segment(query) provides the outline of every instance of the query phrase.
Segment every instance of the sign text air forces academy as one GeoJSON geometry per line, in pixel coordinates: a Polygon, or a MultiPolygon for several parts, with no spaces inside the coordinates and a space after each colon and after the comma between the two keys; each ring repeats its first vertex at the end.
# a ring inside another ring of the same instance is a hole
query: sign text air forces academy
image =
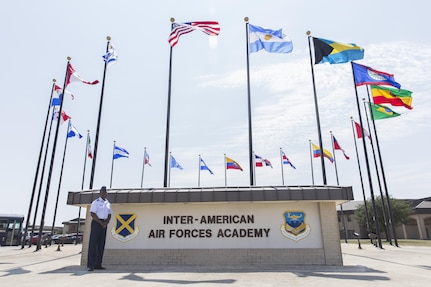
{"type": "Polygon", "coordinates": [[[310,226],[305,222],[305,213],[301,211],[286,211],[283,215],[285,223],[281,225],[280,230],[283,236],[284,236],[295,241],[298,241],[306,237],[310,234],[311,230],[310,226]]]}

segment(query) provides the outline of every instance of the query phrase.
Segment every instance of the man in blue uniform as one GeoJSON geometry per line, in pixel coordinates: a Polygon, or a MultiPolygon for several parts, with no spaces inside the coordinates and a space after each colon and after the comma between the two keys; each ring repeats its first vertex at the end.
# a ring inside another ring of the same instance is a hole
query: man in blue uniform
{"type": "Polygon", "coordinates": [[[110,220],[112,212],[111,205],[107,198],[106,186],[102,186],[100,190],[100,197],[93,201],[91,205],[90,212],[92,219],[91,226],[91,230],[89,242],[88,250],[87,271],[93,271],[94,269],[98,269],[102,270],[106,268],[102,266],[102,262],[105,244],[107,226],[110,220]]]}

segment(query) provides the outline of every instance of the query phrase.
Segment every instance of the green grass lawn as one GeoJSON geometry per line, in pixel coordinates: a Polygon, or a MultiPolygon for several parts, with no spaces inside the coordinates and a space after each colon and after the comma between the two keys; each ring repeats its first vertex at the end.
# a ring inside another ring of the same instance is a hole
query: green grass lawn
{"type": "MultiPolygon", "coordinates": [[[[402,239],[398,239],[398,244],[400,247],[405,246],[420,246],[431,247],[431,240],[420,240],[402,239]]],[[[368,239],[360,239],[361,245],[367,244],[371,244],[370,240],[368,239]]],[[[356,239],[349,239],[348,242],[350,244],[356,244],[358,243],[356,239]]],[[[385,240],[387,239],[382,239],[382,246],[389,245],[391,244],[385,240]]],[[[345,241],[341,239],[341,243],[345,243],[345,241]]],[[[392,239],[392,243],[395,247],[395,243],[392,239]]]]}

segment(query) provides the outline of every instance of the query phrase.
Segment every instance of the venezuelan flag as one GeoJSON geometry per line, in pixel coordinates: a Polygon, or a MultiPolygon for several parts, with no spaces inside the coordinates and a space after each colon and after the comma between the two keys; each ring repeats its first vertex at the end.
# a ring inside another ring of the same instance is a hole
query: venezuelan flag
{"type": "Polygon", "coordinates": [[[242,171],[243,171],[242,167],[235,161],[232,159],[228,157],[226,157],[226,169],[238,169],[242,171]]]}
{"type": "Polygon", "coordinates": [[[331,64],[335,64],[344,63],[365,58],[364,57],[364,49],[359,46],[355,44],[345,44],[324,39],[320,38],[314,38],[313,36],[313,40],[315,55],[315,64],[319,64],[327,62],[331,64]]]}

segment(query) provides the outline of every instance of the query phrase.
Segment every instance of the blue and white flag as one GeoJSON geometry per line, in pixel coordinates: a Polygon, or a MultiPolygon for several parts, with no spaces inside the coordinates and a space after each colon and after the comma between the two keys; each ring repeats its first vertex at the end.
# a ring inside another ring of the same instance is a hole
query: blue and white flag
{"type": "Polygon", "coordinates": [[[129,152],[123,148],[121,148],[117,146],[114,145],[114,148],[113,159],[118,159],[116,158],[124,157],[128,158],[129,156],[129,152]]]}
{"type": "Polygon", "coordinates": [[[282,29],[277,30],[273,30],[260,27],[249,24],[249,49],[250,53],[258,52],[259,50],[263,49],[271,53],[288,53],[292,52],[293,48],[293,44],[291,40],[286,35],[282,33],[282,29]]]}
{"type": "Polygon", "coordinates": [[[72,124],[70,120],[69,123],[69,130],[67,136],[67,138],[73,137],[77,137],[82,138],[82,136],[78,131],[72,124]]]}
{"type": "Polygon", "coordinates": [[[214,174],[209,168],[203,160],[204,159],[200,158],[200,170],[206,170],[210,172],[210,174],[214,175],[212,174],[214,174]]]}
{"type": "Polygon", "coordinates": [[[108,66],[109,66],[117,62],[118,56],[116,52],[116,51],[112,45],[111,43],[108,52],[104,55],[103,56],[104,61],[106,62],[108,66]]]}
{"type": "Polygon", "coordinates": [[[183,170],[183,168],[175,159],[171,154],[171,168],[180,168],[178,169],[183,170]]]}

